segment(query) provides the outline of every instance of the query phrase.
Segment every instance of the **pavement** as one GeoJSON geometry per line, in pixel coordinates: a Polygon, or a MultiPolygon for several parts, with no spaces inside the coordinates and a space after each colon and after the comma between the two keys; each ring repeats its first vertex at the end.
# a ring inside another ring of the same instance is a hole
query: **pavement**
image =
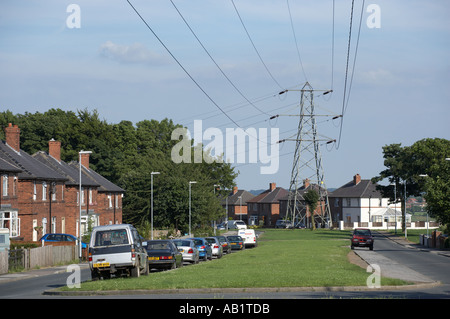
{"type": "MultiPolygon", "coordinates": [[[[379,254],[373,254],[373,251],[363,250],[354,250],[359,256],[369,264],[378,264],[384,269],[382,276],[401,279],[415,283],[415,285],[384,287],[381,288],[385,290],[393,289],[395,290],[404,289],[411,289],[418,285],[422,287],[432,287],[440,284],[409,268],[396,263],[389,259],[384,257],[379,254]]],[[[67,271],[67,265],[63,266],[51,267],[41,269],[37,269],[24,272],[3,274],[0,275],[0,283],[8,282],[41,276],[45,276],[59,273],[63,273],[67,271]]],[[[382,231],[377,232],[398,244],[410,249],[415,249],[445,256],[450,258],[450,250],[441,250],[422,246],[408,241],[391,233],[382,231]]],[[[333,287],[293,287],[285,289],[292,291],[303,291],[306,289],[317,291],[324,289],[329,291],[333,290],[333,287]]],[[[372,288],[364,287],[335,287],[336,290],[345,291],[358,291],[366,289],[373,290],[372,288]]],[[[80,268],[87,268],[90,266],[86,263],[79,263],[80,268]]],[[[196,289],[187,289],[188,290],[196,290],[191,292],[207,293],[212,291],[205,290],[200,292],[196,289]]],[[[59,294],[56,290],[46,292],[46,294],[52,295],[59,294]]],[[[161,291],[161,292],[146,291],[146,293],[169,293],[161,291]]],[[[276,291],[283,291],[284,288],[272,288],[276,291]]],[[[250,288],[242,288],[249,293],[250,288]]],[[[272,290],[269,288],[260,288],[264,290],[272,290]]],[[[233,287],[231,292],[236,292],[233,287]]],[[[222,293],[224,289],[219,289],[222,293]]],[[[186,288],[182,290],[186,292],[186,288]]],[[[128,295],[131,292],[127,291],[128,295]]]]}

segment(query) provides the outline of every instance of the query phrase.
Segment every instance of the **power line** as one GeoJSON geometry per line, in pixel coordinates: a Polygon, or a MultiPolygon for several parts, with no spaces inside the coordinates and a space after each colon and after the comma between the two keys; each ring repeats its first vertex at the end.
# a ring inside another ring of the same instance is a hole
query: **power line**
{"type": "Polygon", "coordinates": [[[361,10],[357,39],[352,71],[348,92],[348,97],[347,94],[347,85],[348,79],[349,65],[351,45],[353,22],[354,4],[354,0],[352,0],[349,33],[347,50],[346,67],[343,96],[341,116],[341,122],[338,141],[336,144],[336,149],[339,149],[340,145],[343,127],[344,115],[346,112],[351,91],[353,80],[354,70],[355,72],[356,60],[358,51],[360,35],[363,15],[365,3],[365,0],[363,0],[361,10]]]}
{"type": "Polygon", "coordinates": [[[297,39],[293,22],[291,11],[290,9],[289,0],[286,0],[288,10],[290,19],[291,27],[292,31],[296,46],[298,58],[299,58],[299,63],[302,71],[305,78],[305,81],[308,82],[308,81],[303,65],[301,57],[297,39]]]}
{"type": "Polygon", "coordinates": [[[279,88],[283,90],[284,89],[275,78],[272,74],[268,68],[266,64],[262,58],[247,29],[239,12],[233,0],[231,0],[232,3],[236,12],[243,27],[252,45],[260,60],[264,66],[266,70],[272,79],[279,87],[279,88]]]}
{"type": "Polygon", "coordinates": [[[180,11],[172,0],[170,0],[170,1],[184,22],[198,42],[203,49],[223,75],[238,93],[251,105],[257,110],[261,113],[271,116],[269,115],[272,115],[262,110],[252,103],[237,87],[225,73],[208,51],[186,20],[180,11]]]}
{"type": "Polygon", "coordinates": [[[137,10],[131,3],[129,0],[127,0],[128,3],[138,16],[161,44],[171,56],[182,69],[194,83],[204,94],[219,110],[237,126],[239,127],[239,125],[220,107],[210,96],[203,88],[192,76],[184,67],[181,63],[174,55],[149,25],[146,21],[137,10]]]}

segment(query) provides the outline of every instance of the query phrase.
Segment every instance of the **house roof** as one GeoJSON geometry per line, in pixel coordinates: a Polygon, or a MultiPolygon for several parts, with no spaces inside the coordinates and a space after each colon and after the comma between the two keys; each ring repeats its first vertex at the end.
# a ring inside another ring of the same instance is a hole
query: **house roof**
{"type": "MultiPolygon", "coordinates": [[[[116,185],[99,174],[91,169],[87,169],[86,167],[82,166],[82,172],[92,181],[100,185],[98,189],[99,192],[104,192],[123,193],[126,191],[120,187],[116,185]]],[[[71,161],[68,165],[75,168],[79,169],[79,165],[78,162],[71,161]]]]}
{"type": "Polygon", "coordinates": [[[5,172],[18,173],[22,171],[22,170],[15,166],[11,164],[2,158],[0,158],[0,172],[5,172]]]}
{"type": "MultiPolygon", "coordinates": [[[[319,192],[320,190],[324,192],[328,192],[325,189],[320,187],[316,184],[307,184],[309,185],[305,187],[305,185],[304,185],[297,189],[297,195],[300,197],[297,199],[301,201],[305,199],[304,198],[303,196],[308,190],[313,189],[319,192]]],[[[290,192],[286,191],[286,194],[278,200],[288,201],[290,192]]]]}
{"type": "Polygon", "coordinates": [[[329,194],[329,197],[366,198],[378,198],[382,197],[381,192],[376,189],[377,184],[375,184],[370,180],[361,179],[359,183],[355,184],[354,180],[347,183],[329,194]]]}
{"type": "MultiPolygon", "coordinates": [[[[228,202],[227,200],[228,205],[240,205],[241,203],[241,201],[239,197],[242,197],[242,205],[247,205],[247,202],[254,198],[256,196],[245,190],[239,190],[234,194],[232,194],[228,196],[228,202]]],[[[222,201],[222,205],[225,205],[226,202],[224,198],[222,201]]]]}
{"type": "MultiPolygon", "coordinates": [[[[72,166],[63,161],[59,161],[54,158],[45,152],[40,151],[32,155],[32,157],[44,164],[50,167],[60,174],[67,178],[66,185],[77,186],[79,185],[79,169],[72,166]]],[[[81,180],[83,186],[95,187],[99,187],[101,185],[94,181],[87,175],[82,171],[82,175],[81,180]]]]}
{"type": "Polygon", "coordinates": [[[32,179],[43,180],[64,181],[67,179],[65,177],[59,174],[54,170],[46,165],[37,160],[21,149],[19,153],[7,145],[5,141],[1,141],[0,146],[0,158],[12,165],[21,170],[18,174],[19,179],[32,179]]]}
{"type": "Polygon", "coordinates": [[[280,199],[288,195],[288,191],[281,187],[276,187],[276,188],[272,190],[268,189],[260,194],[256,196],[248,201],[250,203],[278,203],[280,199]]]}

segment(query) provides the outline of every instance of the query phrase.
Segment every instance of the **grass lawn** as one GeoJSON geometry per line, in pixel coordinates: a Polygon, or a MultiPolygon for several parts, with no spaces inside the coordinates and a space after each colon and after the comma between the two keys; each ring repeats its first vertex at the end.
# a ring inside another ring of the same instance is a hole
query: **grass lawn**
{"type": "MultiPolygon", "coordinates": [[[[350,231],[312,230],[285,230],[265,229],[264,234],[260,238],[258,247],[236,252],[219,259],[187,266],[171,271],[158,272],[136,278],[122,278],[83,283],[80,290],[117,290],[140,289],[213,288],[272,287],[312,287],[335,286],[365,286],[367,278],[370,274],[358,266],[349,263],[347,255],[350,251],[350,231]]],[[[400,285],[405,283],[401,280],[382,278],[381,285],[400,285]]]]}

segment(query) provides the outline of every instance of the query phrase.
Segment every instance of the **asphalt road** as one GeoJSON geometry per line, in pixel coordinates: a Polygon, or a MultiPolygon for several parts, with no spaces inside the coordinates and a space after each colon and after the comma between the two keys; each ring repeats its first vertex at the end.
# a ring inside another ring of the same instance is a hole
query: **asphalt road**
{"type": "MultiPolygon", "coordinates": [[[[368,298],[437,299],[450,299],[450,257],[440,255],[430,251],[422,250],[406,245],[400,245],[382,235],[378,234],[376,238],[374,251],[363,248],[358,248],[354,250],[370,264],[375,264],[380,266],[382,276],[400,278],[418,283],[418,285],[396,289],[377,288],[369,289],[342,289],[335,291],[329,289],[278,291],[268,291],[252,290],[230,292],[224,291],[206,292],[202,291],[186,293],[159,294],[145,293],[136,294],[132,293],[106,296],[76,296],[44,295],[44,291],[48,291],[55,288],[66,285],[70,273],[65,272],[66,266],[48,269],[35,270],[26,274],[10,274],[0,276],[0,299],[37,298],[41,299],[64,298],[116,298],[125,299],[130,298],[137,299],[141,298],[148,299],[203,299],[207,298],[220,299],[280,299],[349,298],[368,298]],[[437,280],[441,284],[436,284],[437,280]]],[[[90,272],[86,265],[82,265],[80,274],[82,282],[90,279],[90,272]]]]}

